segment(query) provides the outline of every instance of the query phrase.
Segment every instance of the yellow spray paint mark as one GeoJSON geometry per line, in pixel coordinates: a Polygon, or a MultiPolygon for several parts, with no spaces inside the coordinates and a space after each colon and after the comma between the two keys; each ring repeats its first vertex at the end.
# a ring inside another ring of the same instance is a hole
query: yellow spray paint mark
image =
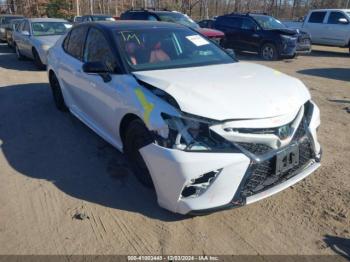
{"type": "Polygon", "coordinates": [[[274,74],[280,76],[278,75],[282,75],[282,73],[280,71],[276,70],[274,70],[274,74]]]}
{"type": "Polygon", "coordinates": [[[142,106],[144,110],[144,119],[147,125],[148,123],[149,125],[150,115],[151,113],[154,108],[154,104],[148,102],[141,88],[137,88],[135,91],[135,93],[142,106]]]}

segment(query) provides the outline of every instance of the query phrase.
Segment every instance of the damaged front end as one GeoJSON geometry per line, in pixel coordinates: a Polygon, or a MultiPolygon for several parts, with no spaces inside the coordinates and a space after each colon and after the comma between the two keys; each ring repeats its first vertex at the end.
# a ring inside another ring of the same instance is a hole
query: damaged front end
{"type": "Polygon", "coordinates": [[[181,111],[175,99],[164,91],[148,85],[147,89],[171,106],[172,110],[158,111],[157,118],[158,127],[151,129],[156,143],[143,147],[140,151],[151,173],[157,193],[158,202],[161,206],[174,212],[185,214],[190,213],[195,214],[206,213],[228,208],[237,207],[254,202],[276,193],[299,181],[313,172],[320,166],[321,150],[317,139],[316,130],[320,124],[318,107],[312,102],[308,101],[297,110],[287,115],[264,119],[244,119],[220,121],[192,115],[181,111]]]}

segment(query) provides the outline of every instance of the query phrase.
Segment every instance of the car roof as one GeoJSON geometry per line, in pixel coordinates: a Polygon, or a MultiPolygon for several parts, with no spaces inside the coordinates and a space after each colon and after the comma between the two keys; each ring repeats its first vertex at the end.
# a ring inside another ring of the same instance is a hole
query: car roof
{"type": "Polygon", "coordinates": [[[179,24],[166,22],[151,21],[129,20],[119,20],[117,21],[99,21],[83,23],[76,26],[77,27],[81,25],[88,25],[86,24],[92,25],[103,28],[103,29],[112,30],[116,29],[119,30],[125,30],[129,29],[133,30],[138,29],[159,28],[188,28],[179,24]]]}
{"type": "Polygon", "coordinates": [[[88,15],[84,15],[84,17],[113,17],[111,15],[103,14],[92,14],[88,15]]]}
{"type": "Polygon", "coordinates": [[[25,17],[23,15],[19,15],[5,14],[0,14],[0,17],[25,17]]]}
{"type": "Polygon", "coordinates": [[[68,21],[64,19],[50,18],[27,18],[27,20],[29,20],[31,22],[68,22],[68,21]]]}
{"type": "Polygon", "coordinates": [[[350,12],[350,9],[312,9],[314,10],[310,10],[310,12],[317,11],[339,11],[350,12]]]}
{"type": "Polygon", "coordinates": [[[182,13],[177,11],[165,10],[154,10],[143,9],[139,10],[129,10],[124,13],[133,13],[131,12],[138,13],[142,13],[142,12],[158,14],[184,14],[182,13]]]}
{"type": "Polygon", "coordinates": [[[20,22],[24,20],[23,18],[16,18],[18,19],[13,19],[9,22],[11,23],[15,23],[20,22]]]}

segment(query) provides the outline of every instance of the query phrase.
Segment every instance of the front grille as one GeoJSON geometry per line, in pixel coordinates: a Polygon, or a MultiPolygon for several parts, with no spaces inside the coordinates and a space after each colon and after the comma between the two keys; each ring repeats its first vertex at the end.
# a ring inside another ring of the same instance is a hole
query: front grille
{"type": "Polygon", "coordinates": [[[272,150],[273,150],[270,146],[263,144],[254,143],[250,143],[238,142],[237,144],[239,145],[248,151],[256,155],[262,155],[272,150]]]}
{"type": "Polygon", "coordinates": [[[240,193],[240,197],[248,197],[261,192],[280,183],[281,183],[297,174],[309,164],[314,155],[312,148],[312,144],[308,138],[305,137],[299,141],[299,164],[291,169],[285,172],[278,175],[275,174],[276,160],[276,156],[272,158],[261,163],[256,163],[251,165],[247,179],[241,188],[240,193]]]}

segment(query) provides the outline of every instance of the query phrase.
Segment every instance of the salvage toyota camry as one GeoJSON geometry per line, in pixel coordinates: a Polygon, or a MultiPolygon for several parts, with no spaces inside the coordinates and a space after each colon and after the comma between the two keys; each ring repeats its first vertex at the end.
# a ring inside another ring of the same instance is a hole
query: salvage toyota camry
{"type": "Polygon", "coordinates": [[[177,24],[139,21],[84,23],[74,27],[50,49],[48,60],[49,81],[57,108],[62,111],[68,110],[112,145],[126,154],[137,178],[144,184],[155,189],[159,205],[171,211],[183,214],[201,214],[252,203],[272,195],[298,182],[320,167],[321,149],[316,132],[320,124],[320,113],[309,92],[301,81],[264,66],[237,61],[232,55],[195,31],[177,24]]]}

